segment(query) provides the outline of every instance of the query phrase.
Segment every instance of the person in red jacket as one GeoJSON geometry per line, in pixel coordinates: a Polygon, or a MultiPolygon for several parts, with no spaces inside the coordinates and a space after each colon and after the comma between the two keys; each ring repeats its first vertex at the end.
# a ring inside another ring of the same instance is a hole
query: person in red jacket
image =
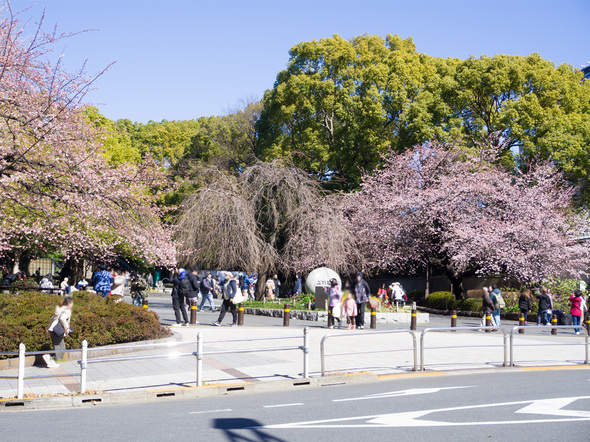
{"type": "MultiPolygon", "coordinates": [[[[571,296],[570,294],[569,300],[571,304],[571,313],[573,320],[573,325],[581,325],[581,318],[583,314],[582,304],[583,302],[583,296],[581,290],[575,290],[571,296]]],[[[580,333],[580,328],[576,328],[575,332],[578,336],[580,333]]]]}

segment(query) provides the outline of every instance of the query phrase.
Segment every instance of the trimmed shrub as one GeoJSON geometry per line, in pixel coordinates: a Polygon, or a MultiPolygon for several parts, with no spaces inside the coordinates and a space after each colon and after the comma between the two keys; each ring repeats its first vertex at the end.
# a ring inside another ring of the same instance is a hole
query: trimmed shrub
{"type": "Polygon", "coordinates": [[[411,290],[406,293],[409,302],[416,302],[424,299],[425,293],[423,290],[411,290]]]}
{"type": "Polygon", "coordinates": [[[467,299],[456,300],[453,304],[452,309],[462,311],[480,312],[483,311],[482,303],[481,299],[469,298],[467,299]]]}
{"type": "MultiPolygon", "coordinates": [[[[71,323],[72,332],[65,340],[67,348],[81,348],[83,339],[87,340],[90,347],[163,338],[171,335],[170,330],[160,324],[156,313],[124,303],[105,302],[105,299],[90,292],[80,291],[73,294],[74,302],[71,323]]],[[[55,308],[62,296],[40,293],[22,293],[20,294],[0,294],[0,314],[2,318],[0,325],[0,351],[18,351],[18,343],[24,343],[29,351],[39,351],[52,349],[51,339],[46,330],[55,308]]]]}
{"type": "Polygon", "coordinates": [[[444,310],[453,308],[453,304],[455,301],[455,297],[453,293],[446,291],[432,292],[425,300],[425,306],[436,309],[440,309],[444,310]]]}

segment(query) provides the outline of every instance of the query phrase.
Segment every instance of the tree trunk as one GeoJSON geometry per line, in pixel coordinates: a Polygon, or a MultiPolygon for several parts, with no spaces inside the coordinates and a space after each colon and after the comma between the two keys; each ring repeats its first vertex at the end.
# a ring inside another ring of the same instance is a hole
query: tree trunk
{"type": "Polygon", "coordinates": [[[257,279],[255,298],[257,301],[261,301],[264,299],[265,293],[265,287],[268,273],[261,273],[263,274],[258,274],[258,281],[257,279]]]}

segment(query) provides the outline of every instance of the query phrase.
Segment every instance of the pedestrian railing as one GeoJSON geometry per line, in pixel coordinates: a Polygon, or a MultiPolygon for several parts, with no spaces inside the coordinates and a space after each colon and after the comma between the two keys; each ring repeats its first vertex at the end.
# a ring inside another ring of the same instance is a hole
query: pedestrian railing
{"type": "MultiPolygon", "coordinates": [[[[43,375],[25,376],[25,360],[26,356],[32,356],[49,354],[52,351],[33,351],[27,352],[26,347],[24,343],[19,343],[19,352],[0,352],[0,356],[18,356],[18,372],[17,376],[0,376],[0,379],[17,379],[17,399],[22,399],[24,395],[24,379],[37,379],[62,377],[83,376],[82,370],[76,373],[64,373],[43,375]]],[[[79,349],[70,349],[68,350],[58,350],[61,352],[66,353],[79,352],[83,350],[79,349]]]]}
{"type": "Polygon", "coordinates": [[[258,341],[282,340],[289,339],[299,339],[303,338],[303,345],[299,346],[273,347],[265,347],[242,349],[219,350],[207,351],[203,351],[204,341],[200,331],[197,335],[197,351],[195,355],[197,359],[196,380],[197,386],[202,386],[202,365],[204,356],[224,354],[249,353],[296,350],[302,350],[303,354],[303,371],[302,378],[309,378],[309,356],[308,333],[308,326],[303,329],[303,336],[299,335],[283,336],[277,337],[246,338],[226,340],[213,340],[207,341],[208,344],[213,343],[247,342],[258,341]]]}
{"type": "Polygon", "coordinates": [[[420,338],[420,370],[425,371],[425,350],[428,349],[432,350],[437,349],[475,348],[504,347],[504,357],[503,366],[507,366],[507,336],[505,330],[496,326],[470,326],[468,327],[451,327],[427,328],[422,331],[420,338]],[[453,345],[430,347],[425,347],[425,337],[428,333],[435,332],[473,331],[479,331],[481,330],[502,333],[503,339],[503,344],[490,344],[468,345],[453,345]]]}
{"type": "Polygon", "coordinates": [[[589,338],[587,329],[579,325],[550,325],[533,327],[535,329],[551,329],[557,331],[557,329],[578,329],[584,332],[584,343],[566,343],[562,342],[554,343],[527,343],[515,344],[514,341],[515,332],[526,329],[531,329],[531,326],[519,326],[512,327],[510,334],[509,346],[510,358],[510,366],[514,366],[514,347],[556,346],[576,346],[585,345],[585,357],[584,364],[589,364],[589,338]]]}
{"type": "Polygon", "coordinates": [[[411,330],[401,329],[395,330],[371,331],[351,334],[352,333],[341,333],[326,335],[322,338],[320,345],[321,367],[321,377],[326,376],[325,358],[329,356],[342,356],[378,353],[386,353],[404,351],[413,351],[413,371],[417,371],[417,357],[418,353],[417,344],[417,340],[415,332],[411,330]],[[364,336],[380,334],[394,334],[396,333],[409,333],[412,338],[412,347],[406,348],[382,349],[350,352],[328,353],[325,352],[325,343],[328,339],[349,337],[348,338],[354,337],[356,338],[364,336]]]}
{"type": "Polygon", "coordinates": [[[0,376],[0,379],[17,379],[17,398],[22,399],[24,395],[24,379],[30,379],[60,377],[80,377],[80,393],[84,394],[87,389],[87,372],[90,365],[99,363],[118,362],[164,358],[173,358],[189,356],[196,357],[196,385],[200,387],[203,383],[202,375],[203,371],[202,364],[204,356],[212,355],[297,350],[301,350],[303,354],[303,378],[309,377],[309,361],[308,328],[305,327],[302,335],[295,335],[276,337],[248,338],[216,340],[205,341],[207,344],[218,343],[225,343],[303,339],[302,345],[265,347],[206,351],[202,350],[205,343],[200,331],[198,332],[196,341],[185,341],[129,345],[125,346],[88,348],[86,339],[82,343],[82,348],[65,350],[62,352],[81,352],[81,358],[78,362],[81,371],[74,373],[67,373],[33,376],[25,376],[25,357],[29,355],[45,355],[54,351],[39,351],[27,352],[24,343],[19,344],[19,352],[1,352],[0,356],[18,356],[18,376],[0,376]],[[156,348],[166,348],[170,350],[176,346],[196,345],[196,351],[184,352],[171,351],[155,354],[128,356],[114,356],[94,358],[88,358],[88,354],[92,352],[102,352],[110,350],[118,351],[133,349],[138,351],[156,348]]]}

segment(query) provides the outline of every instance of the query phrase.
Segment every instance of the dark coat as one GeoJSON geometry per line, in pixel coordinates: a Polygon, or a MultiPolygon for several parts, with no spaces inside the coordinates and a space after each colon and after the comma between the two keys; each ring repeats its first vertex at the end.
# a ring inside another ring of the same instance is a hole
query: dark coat
{"type": "Polygon", "coordinates": [[[531,310],[531,302],[530,297],[524,296],[526,295],[521,295],[519,299],[519,308],[521,311],[525,311],[527,312],[531,310]]]}
{"type": "Polygon", "coordinates": [[[494,308],[494,304],[488,292],[485,292],[485,293],[482,298],[482,303],[484,314],[489,315],[493,312],[494,308]]]}
{"type": "Polygon", "coordinates": [[[539,306],[538,308],[539,312],[544,311],[545,311],[551,308],[551,301],[548,295],[546,294],[535,295],[539,302],[539,306]]]}

